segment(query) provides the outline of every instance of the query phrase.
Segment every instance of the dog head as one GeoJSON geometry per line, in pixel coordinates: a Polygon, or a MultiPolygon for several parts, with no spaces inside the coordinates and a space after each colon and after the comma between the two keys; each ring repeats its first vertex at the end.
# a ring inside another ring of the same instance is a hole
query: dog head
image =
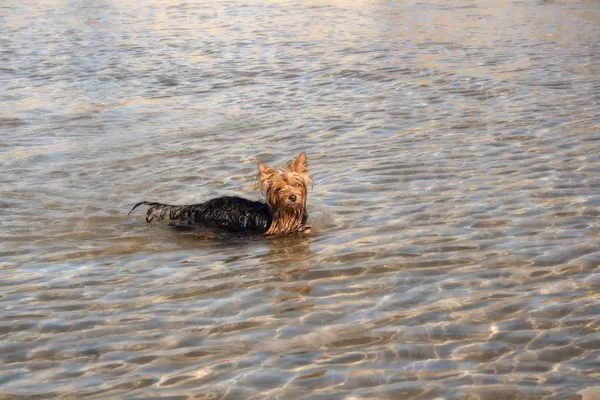
{"type": "Polygon", "coordinates": [[[262,163],[258,163],[261,188],[266,197],[266,201],[273,213],[273,220],[267,234],[276,234],[293,232],[299,229],[306,214],[307,191],[311,180],[309,175],[306,155],[303,151],[295,161],[285,168],[277,170],[262,163]]]}

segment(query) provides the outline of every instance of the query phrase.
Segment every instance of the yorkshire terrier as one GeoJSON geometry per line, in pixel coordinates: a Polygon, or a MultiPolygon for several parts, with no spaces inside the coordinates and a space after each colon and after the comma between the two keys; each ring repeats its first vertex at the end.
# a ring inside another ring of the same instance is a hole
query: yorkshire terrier
{"type": "Polygon", "coordinates": [[[147,205],[146,222],[150,223],[154,219],[161,221],[168,214],[169,220],[188,225],[194,224],[219,228],[234,232],[241,232],[250,234],[257,233],[268,235],[276,235],[297,232],[309,231],[311,227],[306,224],[308,216],[306,209],[307,193],[311,179],[309,175],[306,155],[303,151],[293,163],[284,168],[277,170],[262,163],[258,163],[259,174],[261,189],[267,198],[265,202],[250,200],[235,196],[228,196],[215,198],[202,203],[190,205],[170,205],[153,202],[142,201],[134,206],[128,215],[140,205],[147,205]]]}

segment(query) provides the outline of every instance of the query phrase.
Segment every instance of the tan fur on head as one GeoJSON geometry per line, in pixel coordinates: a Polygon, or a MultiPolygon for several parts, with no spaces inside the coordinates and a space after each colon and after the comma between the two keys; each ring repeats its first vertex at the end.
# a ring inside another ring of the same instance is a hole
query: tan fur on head
{"type": "Polygon", "coordinates": [[[270,235],[293,232],[301,228],[303,218],[306,212],[307,193],[309,184],[311,180],[308,171],[308,165],[305,152],[302,152],[293,163],[284,169],[278,170],[259,162],[258,166],[261,185],[261,188],[266,197],[266,201],[272,211],[273,216],[273,220],[269,229],[266,234],[270,235]]]}

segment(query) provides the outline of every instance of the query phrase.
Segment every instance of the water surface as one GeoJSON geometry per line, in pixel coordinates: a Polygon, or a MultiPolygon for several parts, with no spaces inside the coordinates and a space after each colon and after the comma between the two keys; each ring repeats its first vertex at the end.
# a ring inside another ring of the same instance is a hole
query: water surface
{"type": "Polygon", "coordinates": [[[237,1],[7,1],[0,8],[0,397],[227,399],[595,399],[600,395],[600,4],[596,1],[237,1]],[[145,225],[142,211],[126,217],[131,206],[140,200],[192,203],[227,194],[260,199],[255,184],[257,161],[280,166],[302,151],[306,151],[315,183],[309,194],[309,220],[316,228],[312,235],[207,241],[161,224],[145,225]]]}

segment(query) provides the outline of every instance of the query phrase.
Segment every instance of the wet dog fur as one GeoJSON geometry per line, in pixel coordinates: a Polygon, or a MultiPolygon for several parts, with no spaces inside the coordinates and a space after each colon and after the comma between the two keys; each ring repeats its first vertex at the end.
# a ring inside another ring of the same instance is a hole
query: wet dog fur
{"type": "Polygon", "coordinates": [[[258,166],[261,189],[265,196],[265,201],[255,201],[235,196],[225,196],[209,200],[203,203],[187,205],[172,205],[154,202],[143,201],[136,204],[128,215],[141,205],[149,206],[146,213],[146,223],[167,218],[180,224],[193,225],[200,225],[218,228],[233,232],[258,233],[270,236],[305,231],[311,229],[306,223],[308,216],[306,209],[308,187],[311,181],[306,155],[303,151],[291,164],[279,170],[259,162],[258,166]]]}

